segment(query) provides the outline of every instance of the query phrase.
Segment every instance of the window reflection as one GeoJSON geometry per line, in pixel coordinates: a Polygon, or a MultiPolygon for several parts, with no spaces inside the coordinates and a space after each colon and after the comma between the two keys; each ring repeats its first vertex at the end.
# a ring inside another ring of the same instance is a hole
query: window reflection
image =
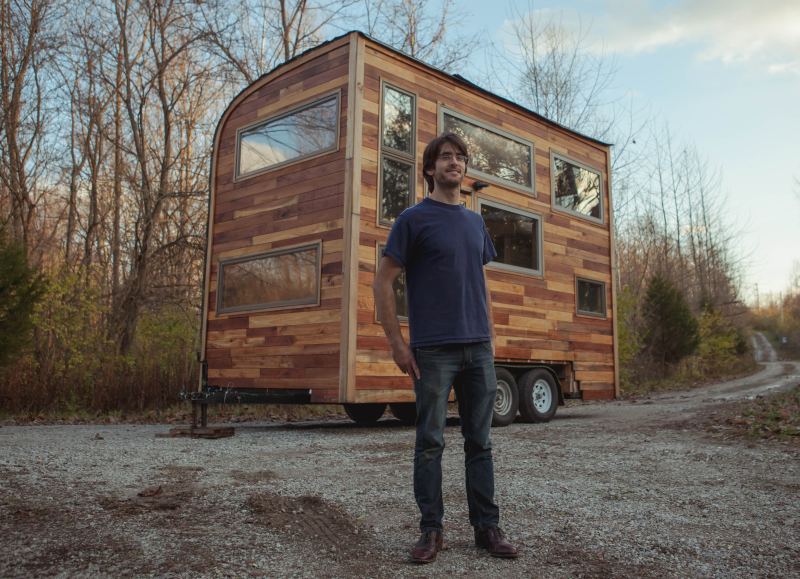
{"type": "Polygon", "coordinates": [[[444,132],[452,132],[460,136],[468,146],[470,170],[475,170],[532,189],[531,165],[532,153],[532,146],[514,140],[483,127],[445,112],[443,116],[444,132]]]}
{"type": "Polygon", "coordinates": [[[559,157],[554,157],[554,200],[555,204],[570,211],[602,220],[600,182],[600,177],[599,173],[577,165],[559,157]]]}
{"type": "Polygon", "coordinates": [[[387,86],[384,93],[383,110],[383,131],[382,142],[383,146],[399,151],[412,154],[413,112],[414,105],[412,96],[387,86]]]}
{"type": "Polygon", "coordinates": [[[494,262],[538,272],[540,268],[539,259],[539,221],[536,217],[490,205],[485,203],[481,203],[480,212],[484,220],[497,254],[494,262]]]}
{"type": "Polygon", "coordinates": [[[338,107],[339,95],[334,95],[304,108],[266,122],[240,133],[238,174],[243,175],[274,166],[336,147],[338,107]]]}
{"type": "Polygon", "coordinates": [[[384,156],[382,162],[380,221],[383,224],[391,225],[402,211],[406,209],[409,205],[413,166],[407,163],[384,156]]]}
{"type": "Polygon", "coordinates": [[[577,306],[578,312],[599,315],[605,315],[605,300],[604,283],[578,279],[577,284],[577,306]]]}
{"type": "Polygon", "coordinates": [[[291,305],[317,304],[319,289],[318,269],[319,245],[308,247],[221,264],[220,279],[220,312],[291,305]]]}

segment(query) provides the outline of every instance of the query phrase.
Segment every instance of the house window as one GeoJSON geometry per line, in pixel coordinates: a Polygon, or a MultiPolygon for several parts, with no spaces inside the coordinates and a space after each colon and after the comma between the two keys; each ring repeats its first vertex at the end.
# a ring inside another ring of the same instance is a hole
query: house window
{"type": "MultiPolygon", "coordinates": [[[[395,299],[395,308],[397,317],[402,321],[406,321],[408,318],[407,291],[405,272],[405,270],[403,270],[393,283],[393,287],[395,299]]],[[[383,255],[386,245],[384,244],[378,244],[378,258],[376,263],[379,262],[383,255]]]]}
{"type": "Polygon", "coordinates": [[[492,263],[502,268],[529,274],[542,274],[542,267],[541,248],[542,244],[541,219],[538,215],[508,206],[479,199],[480,213],[484,220],[491,239],[497,253],[497,257],[492,263]]]}
{"type": "Polygon", "coordinates": [[[606,316],[605,284],[601,282],[577,278],[576,283],[576,293],[577,313],[582,314],[604,317],[606,316]]]}
{"type": "Polygon", "coordinates": [[[602,205],[601,176],[600,172],[596,170],[567,159],[557,154],[552,154],[552,195],[554,208],[563,210],[583,217],[602,222],[603,218],[602,205]]]}
{"type": "Polygon", "coordinates": [[[415,96],[387,84],[383,84],[381,111],[381,154],[379,188],[379,224],[391,226],[399,214],[414,201],[414,165],[415,155],[414,146],[416,138],[415,113],[415,96]]]}
{"type": "Polygon", "coordinates": [[[250,310],[294,307],[319,304],[320,296],[321,250],[321,242],[308,245],[273,251],[252,256],[231,259],[220,262],[218,283],[217,312],[222,313],[250,310]]]}
{"type": "Polygon", "coordinates": [[[237,176],[242,177],[272,169],[293,162],[338,149],[338,134],[339,92],[324,98],[302,106],[239,131],[237,142],[237,176]]]}
{"type": "Polygon", "coordinates": [[[448,109],[442,107],[440,124],[443,132],[451,132],[460,136],[468,146],[469,156],[469,173],[494,180],[499,180],[504,184],[509,184],[533,194],[533,144],[499,129],[492,127],[448,109]]]}

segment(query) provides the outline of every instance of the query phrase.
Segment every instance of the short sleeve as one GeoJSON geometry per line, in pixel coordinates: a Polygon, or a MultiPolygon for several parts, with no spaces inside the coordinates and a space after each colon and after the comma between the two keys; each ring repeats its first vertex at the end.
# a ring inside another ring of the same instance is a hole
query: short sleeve
{"type": "Polygon", "coordinates": [[[483,248],[483,254],[482,259],[484,265],[494,260],[497,254],[490,236],[483,220],[481,220],[484,239],[483,248]]]}
{"type": "Polygon", "coordinates": [[[404,211],[396,220],[391,230],[384,250],[382,255],[391,257],[405,268],[411,256],[411,249],[413,242],[413,234],[410,221],[404,211]]]}

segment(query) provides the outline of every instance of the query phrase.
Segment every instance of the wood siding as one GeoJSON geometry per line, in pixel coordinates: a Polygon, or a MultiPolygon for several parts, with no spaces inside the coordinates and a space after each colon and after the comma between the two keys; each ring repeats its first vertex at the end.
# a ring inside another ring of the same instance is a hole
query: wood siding
{"type": "Polygon", "coordinates": [[[205,338],[205,356],[208,362],[208,381],[210,385],[239,388],[313,389],[313,401],[338,401],[340,356],[342,337],[341,315],[345,214],[345,154],[347,134],[347,108],[350,71],[349,44],[346,38],[333,43],[267,75],[252,85],[231,104],[218,130],[214,161],[211,240],[207,288],[207,328],[205,338]],[[216,311],[219,260],[254,254],[313,241],[322,241],[321,305],[291,309],[266,310],[218,315],[216,311]],[[255,175],[237,179],[235,175],[237,130],[336,91],[339,95],[339,136],[337,150],[275,168],[255,175]]]}
{"type": "MultiPolygon", "coordinates": [[[[579,381],[585,398],[613,398],[615,391],[610,213],[608,170],[608,148],[583,138],[500,100],[458,84],[448,77],[367,40],[365,58],[359,265],[356,385],[359,401],[387,399],[413,400],[412,381],[394,366],[383,331],[376,322],[371,287],[376,267],[377,244],[384,242],[390,229],[377,224],[381,81],[416,95],[417,116],[416,153],[416,201],[422,200],[425,184],[421,174],[423,148],[438,132],[441,106],[534,143],[535,195],[494,181],[477,195],[478,199],[496,202],[541,215],[543,234],[543,275],[511,272],[489,264],[488,273],[497,339],[497,360],[513,362],[551,362],[571,364],[575,380],[579,381]],[[554,210],[551,204],[551,152],[556,152],[602,172],[604,222],[599,223],[554,210]],[[607,315],[601,318],[576,314],[576,276],[605,283],[607,315]]],[[[468,170],[464,185],[467,190],[473,181],[468,170]]],[[[477,200],[472,199],[474,211],[478,209],[477,200]]]]}
{"type": "MultiPolygon", "coordinates": [[[[353,32],[314,50],[264,76],[233,101],[218,127],[212,170],[212,199],[203,338],[209,385],[248,388],[312,389],[312,402],[366,402],[413,401],[412,381],[395,367],[382,328],[376,321],[372,290],[378,245],[386,241],[390,228],[378,224],[379,138],[382,81],[416,96],[415,187],[418,202],[426,189],[420,172],[425,145],[439,133],[440,106],[534,143],[534,194],[493,181],[476,195],[468,195],[476,211],[479,199],[514,207],[542,217],[541,275],[513,272],[490,265],[488,274],[497,338],[497,361],[560,364],[567,379],[564,389],[579,383],[585,399],[615,396],[614,290],[608,147],[570,132],[509,103],[475,89],[353,32]],[[322,241],[321,305],[288,310],[256,311],[216,315],[217,265],[222,260],[316,241],[322,241]],[[340,95],[339,142],[338,150],[246,178],[235,179],[236,130],[335,91],[340,95]],[[599,223],[551,208],[551,156],[554,152],[601,172],[603,221],[599,223]],[[576,277],[605,284],[606,317],[579,315],[576,310],[576,277]]],[[[475,178],[468,173],[464,184],[467,191],[475,178]]]]}

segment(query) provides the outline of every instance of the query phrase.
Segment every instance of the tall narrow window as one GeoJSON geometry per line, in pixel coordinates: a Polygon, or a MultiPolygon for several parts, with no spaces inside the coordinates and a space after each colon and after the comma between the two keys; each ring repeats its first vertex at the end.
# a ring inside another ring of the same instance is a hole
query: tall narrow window
{"type": "Polygon", "coordinates": [[[552,157],[552,196],[554,208],[559,209],[587,218],[598,221],[603,221],[601,180],[600,172],[563,157],[554,153],[552,157]]]}
{"type": "MultiPolygon", "coordinates": [[[[395,302],[396,316],[402,321],[408,320],[407,289],[405,275],[405,270],[403,270],[393,283],[393,287],[395,302]]],[[[378,244],[378,261],[379,263],[386,246],[385,244],[378,244]]]]}
{"type": "Polygon", "coordinates": [[[576,295],[577,313],[582,314],[602,317],[606,317],[606,307],[605,284],[601,282],[577,278],[576,283],[576,295]]]}
{"type": "Polygon", "coordinates": [[[499,129],[442,107],[440,123],[443,132],[452,132],[460,136],[468,146],[469,156],[469,173],[502,182],[531,193],[534,191],[533,182],[533,144],[499,129]]]}
{"type": "Polygon", "coordinates": [[[319,304],[320,294],[321,242],[308,245],[222,261],[219,265],[217,307],[218,314],[248,310],[280,308],[319,304]]]}
{"type": "Polygon", "coordinates": [[[338,147],[338,128],[339,94],[337,93],[266,120],[239,132],[237,142],[237,176],[241,177],[262,172],[292,162],[334,150],[338,147]]]}
{"type": "Polygon", "coordinates": [[[506,269],[523,273],[542,274],[541,259],[541,220],[538,215],[500,204],[479,199],[480,214],[484,218],[485,224],[498,256],[492,263],[506,269]]]}
{"type": "Polygon", "coordinates": [[[380,224],[391,226],[398,215],[414,201],[414,146],[416,138],[415,111],[415,96],[384,83],[382,93],[381,116],[381,158],[380,167],[378,217],[380,224]]]}

